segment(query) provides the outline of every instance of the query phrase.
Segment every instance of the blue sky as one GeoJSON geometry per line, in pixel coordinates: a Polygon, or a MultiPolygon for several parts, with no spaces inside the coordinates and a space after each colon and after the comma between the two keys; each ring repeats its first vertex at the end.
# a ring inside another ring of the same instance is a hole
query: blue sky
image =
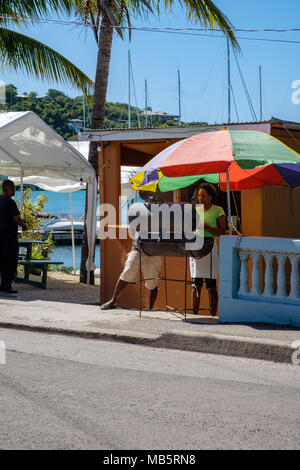
{"type": "MultiPolygon", "coordinates": [[[[180,67],[182,87],[182,120],[187,121],[206,121],[210,123],[227,121],[227,77],[226,40],[222,37],[187,35],[153,32],[133,31],[131,44],[115,37],[113,48],[107,100],[112,101],[127,102],[128,96],[127,65],[128,47],[130,47],[138,107],[144,107],[144,80],[147,79],[150,104],[154,110],[164,110],[171,113],[178,113],[177,82],[177,68],[180,67]]],[[[299,41],[299,44],[268,42],[239,39],[242,52],[238,58],[256,113],[259,118],[259,94],[258,67],[262,65],[263,91],[263,119],[268,119],[272,116],[300,122],[300,104],[292,104],[292,83],[296,80],[300,80],[300,32],[269,33],[243,33],[236,34],[241,38],[245,37],[290,40],[299,41]]],[[[229,18],[236,28],[248,29],[283,28],[299,28],[300,6],[299,0],[288,0],[283,4],[281,0],[215,0],[216,4],[229,18]]],[[[46,43],[64,55],[77,65],[93,79],[95,72],[97,51],[95,41],[90,31],[86,33],[71,26],[41,25],[26,27],[26,34],[46,43]]],[[[75,96],[79,94],[76,90],[53,83],[42,83],[23,75],[1,71],[0,79],[7,83],[14,83],[18,88],[19,93],[35,91],[42,97],[50,87],[60,89],[70,96],[75,96]]],[[[172,28],[197,27],[186,21],[184,13],[178,6],[171,15],[161,15],[159,19],[149,16],[148,21],[132,20],[133,26],[174,27],[172,28]]],[[[232,83],[240,121],[252,120],[235,62],[232,56],[232,83]]],[[[232,102],[232,121],[236,121],[237,117],[232,102]]],[[[136,104],[133,96],[131,104],[136,104]]]]}

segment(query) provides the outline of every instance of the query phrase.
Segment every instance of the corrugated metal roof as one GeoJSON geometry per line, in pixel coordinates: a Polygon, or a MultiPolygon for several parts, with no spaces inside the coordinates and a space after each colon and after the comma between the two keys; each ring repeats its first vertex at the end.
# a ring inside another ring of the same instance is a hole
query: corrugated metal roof
{"type": "Polygon", "coordinates": [[[276,124],[277,123],[281,125],[285,128],[287,128],[291,130],[296,130],[300,129],[300,123],[291,121],[282,120],[278,118],[274,117],[272,117],[271,120],[271,122],[276,124]]]}
{"type": "MultiPolygon", "coordinates": [[[[85,132],[81,132],[80,135],[84,135],[86,134],[98,132],[115,131],[120,132],[124,131],[124,132],[140,130],[152,130],[161,129],[159,130],[168,129],[175,129],[179,130],[183,128],[187,129],[196,128],[202,129],[203,128],[207,128],[223,126],[225,127],[229,126],[236,125],[263,124],[267,124],[271,123],[275,119],[276,121],[281,121],[275,118],[272,118],[271,120],[259,121],[232,122],[228,123],[220,123],[197,125],[192,126],[188,125],[175,126],[163,127],[142,127],[120,128],[113,128],[91,129],[86,129],[85,132]]],[[[280,122],[288,122],[288,121],[282,121],[280,122]]]]}
{"type": "Polygon", "coordinates": [[[155,127],[133,128],[121,128],[89,129],[79,134],[78,139],[80,141],[124,141],[166,139],[184,139],[201,132],[217,130],[228,127],[229,128],[238,128],[245,129],[249,128],[253,130],[260,130],[267,133],[271,133],[271,127],[279,127],[285,128],[288,130],[300,130],[300,123],[282,120],[278,118],[273,117],[269,120],[261,121],[250,121],[212,124],[195,126],[189,126],[185,125],[173,127],[155,127]]]}
{"type": "Polygon", "coordinates": [[[270,134],[271,126],[271,121],[261,121],[259,122],[225,123],[221,124],[215,124],[196,126],[161,127],[133,128],[109,129],[95,130],[91,129],[79,134],[78,139],[80,141],[100,141],[104,142],[113,141],[135,141],[150,140],[148,141],[171,139],[182,139],[187,138],[202,132],[220,130],[225,127],[233,129],[246,129],[259,130],[270,134]]]}

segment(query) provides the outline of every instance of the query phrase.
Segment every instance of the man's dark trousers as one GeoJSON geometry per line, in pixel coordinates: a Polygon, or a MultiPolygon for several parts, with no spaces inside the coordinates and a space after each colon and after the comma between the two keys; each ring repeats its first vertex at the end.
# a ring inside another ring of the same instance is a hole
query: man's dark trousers
{"type": "Polygon", "coordinates": [[[17,270],[18,256],[18,243],[17,238],[13,237],[10,238],[0,235],[0,261],[1,283],[1,289],[7,291],[11,290],[11,285],[14,278],[17,270]]]}

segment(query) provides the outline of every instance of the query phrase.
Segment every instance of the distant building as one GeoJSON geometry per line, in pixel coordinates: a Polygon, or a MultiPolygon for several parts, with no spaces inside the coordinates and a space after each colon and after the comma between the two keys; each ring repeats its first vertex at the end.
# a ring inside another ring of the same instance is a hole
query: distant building
{"type": "Polygon", "coordinates": [[[170,114],[164,111],[158,111],[154,112],[149,110],[147,111],[143,110],[140,114],[140,115],[145,117],[145,116],[159,119],[160,121],[164,122],[168,120],[177,120],[179,119],[179,115],[176,115],[170,114]]]}
{"type": "Polygon", "coordinates": [[[67,124],[70,130],[76,133],[76,134],[83,130],[84,125],[83,124],[83,120],[77,119],[72,119],[67,122],[67,124]]]}

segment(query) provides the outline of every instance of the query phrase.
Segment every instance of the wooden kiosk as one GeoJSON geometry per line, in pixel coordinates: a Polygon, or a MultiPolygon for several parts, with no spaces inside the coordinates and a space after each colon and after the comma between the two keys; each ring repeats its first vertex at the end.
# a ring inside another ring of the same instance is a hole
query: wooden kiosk
{"type": "MultiPolygon", "coordinates": [[[[80,135],[82,140],[98,141],[99,145],[99,170],[100,204],[109,203],[114,205],[119,213],[119,197],[121,193],[121,166],[137,166],[141,167],[162,150],[177,141],[199,133],[219,130],[225,127],[232,129],[255,130],[265,132],[272,135],[300,153],[300,124],[287,122],[273,118],[269,121],[236,124],[227,124],[196,127],[129,129],[116,130],[88,131],[80,135]]],[[[236,194],[242,223],[242,231],[244,235],[288,237],[300,238],[300,190],[292,190],[286,187],[265,186],[259,189],[243,191],[236,194]]],[[[108,301],[112,295],[115,284],[123,268],[127,254],[131,248],[131,240],[126,229],[120,225],[121,219],[117,219],[118,230],[121,237],[113,240],[109,239],[101,240],[100,245],[101,272],[100,277],[100,295],[101,303],[108,301]]],[[[161,310],[165,309],[166,303],[174,309],[183,308],[184,300],[184,285],[180,283],[168,283],[167,298],[165,290],[164,281],[159,281],[159,292],[155,308],[161,310]]],[[[126,308],[139,308],[139,284],[127,287],[118,300],[118,306],[126,308]]],[[[185,259],[169,257],[167,261],[167,278],[184,279],[185,259]]],[[[185,190],[179,190],[168,196],[170,201],[185,201],[186,195],[185,190]]],[[[208,308],[208,299],[207,290],[203,288],[201,303],[201,308],[208,308]]],[[[191,308],[191,287],[188,287],[188,308],[191,308]]],[[[146,289],[143,287],[143,308],[146,308],[146,289]]],[[[226,200],[224,196],[224,208],[226,212],[226,200]]],[[[198,312],[207,315],[208,311],[198,312]]]]}

